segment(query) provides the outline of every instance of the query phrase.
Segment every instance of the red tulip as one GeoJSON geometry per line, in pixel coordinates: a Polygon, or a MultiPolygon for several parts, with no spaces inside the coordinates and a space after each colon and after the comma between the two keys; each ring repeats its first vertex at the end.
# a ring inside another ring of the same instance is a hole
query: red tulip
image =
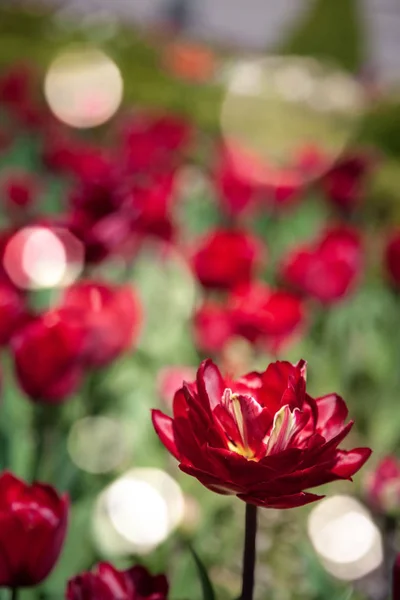
{"type": "Polygon", "coordinates": [[[283,271],[283,277],[286,282],[301,292],[325,304],[335,303],[347,295],[354,288],[361,273],[363,258],[362,242],[357,231],[347,227],[338,227],[327,230],[315,244],[298,248],[291,252],[284,262],[283,271]]]}
{"type": "Polygon", "coordinates": [[[170,242],[174,235],[174,228],[172,210],[173,206],[174,188],[174,178],[172,174],[168,173],[158,177],[153,178],[145,185],[136,184],[131,194],[132,228],[133,232],[137,233],[142,236],[154,236],[170,242]]]}
{"type": "Polygon", "coordinates": [[[272,290],[265,284],[256,282],[242,285],[235,289],[228,299],[228,304],[226,309],[230,316],[234,332],[252,342],[264,342],[275,351],[303,325],[305,321],[305,309],[303,301],[293,293],[282,290],[272,290]]]}
{"type": "Polygon", "coordinates": [[[152,576],[145,567],[137,565],[125,571],[118,571],[115,567],[108,563],[100,563],[94,568],[92,572],[85,572],[75,577],[68,582],[66,593],[66,600],[166,600],[168,593],[169,586],[166,577],[163,575],[152,576]]]}
{"type": "Polygon", "coordinates": [[[382,512],[387,513],[399,512],[400,508],[400,461],[391,455],[381,460],[373,472],[369,473],[366,482],[366,490],[367,496],[371,504],[377,509],[382,512]]]}
{"type": "Polygon", "coordinates": [[[263,249],[260,242],[249,233],[241,231],[220,229],[211,232],[201,241],[192,260],[195,273],[201,283],[205,288],[226,289],[231,289],[239,284],[249,282],[262,262],[263,249]]]}
{"type": "Polygon", "coordinates": [[[128,171],[138,173],[168,169],[177,165],[177,155],[186,149],[190,142],[192,135],[191,126],[182,118],[174,115],[138,114],[125,123],[122,134],[122,146],[121,155],[128,171]]]}
{"type": "Polygon", "coordinates": [[[196,376],[196,371],[193,367],[177,365],[174,365],[162,368],[158,374],[157,383],[158,393],[163,401],[169,406],[176,390],[180,388],[184,381],[192,380],[196,376]]]}
{"type": "Polygon", "coordinates": [[[392,582],[393,586],[392,595],[392,600],[400,600],[400,554],[398,554],[395,561],[393,568],[393,577],[392,582]]]}
{"type": "Polygon", "coordinates": [[[138,299],[132,288],[128,286],[117,287],[93,281],[82,281],[68,288],[64,297],[63,307],[74,311],[80,316],[81,322],[87,333],[86,365],[98,367],[106,365],[125,352],[137,341],[142,320],[141,307],[138,299]]]}
{"type": "Polygon", "coordinates": [[[182,471],[195,477],[210,490],[224,494],[234,494],[246,502],[269,508],[291,508],[319,500],[321,496],[303,491],[335,480],[352,478],[372,453],[368,448],[358,448],[347,452],[337,447],[349,432],[354,422],[346,424],[347,410],[345,402],[334,393],[313,400],[306,392],[306,364],[301,360],[296,366],[286,362],[271,363],[264,373],[251,373],[235,381],[222,378],[218,368],[209,359],[200,365],[195,383],[184,385],[175,395],[173,407],[174,419],[155,409],[152,416],[155,429],[162,443],[179,462],[182,471]]]}
{"type": "Polygon", "coordinates": [[[88,185],[94,185],[108,179],[110,174],[114,167],[114,164],[108,152],[99,146],[93,145],[71,136],[69,132],[58,126],[53,125],[46,134],[44,142],[43,157],[43,161],[46,166],[53,171],[64,173],[73,176],[82,183],[88,185]]]}
{"type": "Polygon", "coordinates": [[[30,66],[22,63],[13,65],[7,70],[0,75],[0,102],[10,106],[17,105],[30,99],[34,74],[30,66]]]}
{"type": "Polygon", "coordinates": [[[251,208],[260,194],[260,186],[249,177],[245,177],[243,171],[238,170],[236,163],[240,160],[240,156],[234,157],[226,148],[222,148],[219,153],[214,174],[216,189],[222,205],[229,213],[235,216],[251,208]]]}
{"type": "Polygon", "coordinates": [[[30,173],[21,171],[8,174],[3,180],[1,186],[1,193],[8,209],[12,211],[18,210],[19,211],[29,209],[36,201],[38,193],[38,182],[34,176],[30,173]]]}
{"type": "Polygon", "coordinates": [[[385,264],[387,272],[392,282],[395,286],[400,287],[400,229],[395,231],[390,235],[389,240],[386,247],[385,254],[385,264]]]}
{"type": "Polygon", "coordinates": [[[283,290],[272,290],[265,284],[258,281],[246,284],[242,284],[234,289],[223,304],[213,301],[206,301],[197,311],[194,316],[194,333],[196,344],[202,351],[214,354],[220,352],[229,340],[236,336],[244,338],[253,344],[260,344],[275,352],[295,334],[305,325],[306,313],[304,303],[296,294],[283,290]]]}
{"type": "Polygon", "coordinates": [[[0,586],[14,588],[36,585],[45,579],[53,568],[58,559],[65,539],[68,517],[68,500],[65,495],[60,497],[54,488],[48,485],[39,483],[27,484],[8,472],[4,472],[0,477],[0,548],[2,559],[0,563],[0,586]]]}
{"type": "Polygon", "coordinates": [[[24,392],[34,401],[54,404],[62,402],[78,389],[82,379],[83,357],[86,349],[87,339],[79,314],[69,310],[59,310],[46,313],[34,319],[18,331],[11,341],[17,379],[24,392]]]}
{"type": "Polygon", "coordinates": [[[351,211],[361,204],[366,186],[366,177],[372,165],[370,157],[359,153],[342,156],[336,163],[323,177],[321,181],[322,188],[330,202],[338,208],[347,212],[351,211]]]}
{"type": "Polygon", "coordinates": [[[193,320],[193,333],[196,346],[202,351],[209,354],[219,353],[224,347],[227,342],[234,334],[233,324],[230,315],[224,306],[214,301],[207,301],[195,312],[193,320]]]}
{"type": "Polygon", "coordinates": [[[30,316],[23,295],[10,285],[6,283],[0,282],[0,347],[8,344],[13,334],[24,324],[30,319],[30,316]]]}

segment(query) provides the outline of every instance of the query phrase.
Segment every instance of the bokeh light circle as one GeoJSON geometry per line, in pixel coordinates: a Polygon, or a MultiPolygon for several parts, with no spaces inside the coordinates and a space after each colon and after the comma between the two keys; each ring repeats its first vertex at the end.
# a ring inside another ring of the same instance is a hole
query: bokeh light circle
{"type": "Polygon", "coordinates": [[[321,175],[338,157],[354,134],[365,109],[366,99],[362,85],[351,75],[333,66],[310,58],[291,56],[272,56],[268,57],[242,60],[232,64],[226,75],[226,92],[221,111],[221,129],[227,147],[238,171],[246,179],[255,179],[257,183],[272,184],[280,183],[282,169],[309,181],[321,175]],[[238,147],[246,151],[248,160],[243,160],[243,153],[237,153],[238,147]],[[249,160],[253,161],[253,168],[249,168],[249,160]]]}
{"type": "Polygon", "coordinates": [[[380,566],[383,560],[383,548],[381,535],[366,508],[357,500],[349,496],[339,495],[321,501],[310,513],[308,521],[308,533],[315,550],[326,570],[339,579],[350,581],[360,579],[380,566]]]}
{"type": "Polygon", "coordinates": [[[123,93],[123,81],[120,70],[113,60],[100,49],[83,46],[76,46],[65,50],[54,59],[49,68],[45,77],[44,90],[45,96],[51,110],[58,119],[69,126],[77,128],[89,128],[101,125],[108,121],[117,111],[122,101],[123,93]]]}
{"type": "Polygon", "coordinates": [[[84,252],[82,243],[68,231],[61,228],[51,228],[43,226],[29,226],[21,229],[14,234],[8,242],[4,252],[3,265],[8,275],[15,285],[23,289],[48,289],[56,287],[63,287],[71,284],[78,278],[83,268],[84,252]]]}
{"type": "Polygon", "coordinates": [[[126,473],[105,489],[98,499],[93,521],[94,535],[100,551],[106,555],[125,555],[133,553],[146,554],[150,552],[166,539],[170,534],[183,520],[185,513],[185,501],[181,490],[176,481],[165,472],[159,469],[147,468],[136,468],[126,473]]]}
{"type": "Polygon", "coordinates": [[[107,473],[119,467],[128,461],[132,450],[132,436],[125,424],[119,419],[103,416],[91,416],[79,420],[72,426],[68,439],[68,450],[72,460],[81,469],[94,474],[107,473]]]}

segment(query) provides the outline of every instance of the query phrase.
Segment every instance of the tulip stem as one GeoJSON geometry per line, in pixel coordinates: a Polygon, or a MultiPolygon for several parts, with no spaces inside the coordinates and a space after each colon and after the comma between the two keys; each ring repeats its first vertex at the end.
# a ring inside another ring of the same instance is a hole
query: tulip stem
{"type": "Polygon", "coordinates": [[[256,549],[257,517],[257,506],[250,504],[246,504],[245,525],[245,537],[243,557],[242,590],[240,600],[253,600],[254,583],[255,575],[256,549]]]}
{"type": "Polygon", "coordinates": [[[10,600],[18,600],[18,588],[13,588],[11,591],[10,600]]]}

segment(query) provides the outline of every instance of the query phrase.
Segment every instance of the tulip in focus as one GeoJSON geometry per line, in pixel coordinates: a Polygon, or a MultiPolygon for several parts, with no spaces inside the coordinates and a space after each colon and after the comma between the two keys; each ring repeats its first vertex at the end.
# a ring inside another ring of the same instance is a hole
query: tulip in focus
{"type": "Polygon", "coordinates": [[[400,461],[396,458],[392,456],[387,456],[379,462],[373,472],[369,473],[366,482],[366,490],[367,496],[372,506],[383,513],[395,514],[400,513],[400,461]]]}
{"type": "Polygon", "coordinates": [[[263,247],[260,241],[247,232],[236,230],[219,229],[209,233],[200,243],[192,259],[194,271],[201,284],[206,288],[212,289],[229,290],[239,284],[248,282],[255,274],[263,260],[263,247]]]}
{"type": "Polygon", "coordinates": [[[68,500],[66,496],[59,496],[55,489],[46,484],[39,483],[27,484],[8,472],[4,472],[0,477],[0,515],[1,519],[0,536],[0,549],[2,559],[0,565],[0,587],[18,588],[37,585],[47,577],[57,561],[63,545],[66,533],[68,517],[68,500]]]}
{"type": "Polygon", "coordinates": [[[315,243],[297,248],[290,252],[284,261],[282,275],[285,282],[300,292],[326,305],[333,304],[344,298],[356,287],[363,268],[363,247],[359,233],[354,229],[339,226],[326,231],[315,243]]]}
{"type": "Polygon", "coordinates": [[[181,471],[195,477],[210,490],[223,494],[234,494],[247,503],[269,508],[290,508],[304,505],[324,497],[304,491],[340,479],[350,479],[363,465],[371,454],[370,448],[339,449],[339,445],[352,429],[353,421],[345,423],[348,412],[344,400],[334,393],[315,399],[306,393],[306,363],[302,361],[295,365],[285,362],[271,363],[265,372],[248,374],[236,380],[224,379],[216,365],[209,359],[200,365],[195,383],[186,384],[174,394],[173,419],[155,409],[152,414],[154,428],[165,447],[178,460],[181,471]]]}
{"type": "Polygon", "coordinates": [[[130,286],[115,286],[95,281],[82,281],[67,289],[64,297],[63,308],[73,311],[79,315],[83,327],[87,334],[86,364],[91,367],[100,367],[108,364],[132,347],[138,338],[142,321],[142,309],[136,294],[130,286]]]}
{"type": "Polygon", "coordinates": [[[83,359],[87,343],[86,334],[80,320],[80,316],[73,311],[65,310],[47,312],[31,320],[14,335],[11,341],[11,346],[17,380],[23,391],[29,396],[32,401],[53,404],[57,404],[64,401],[77,390],[82,380],[83,372],[83,359]]]}
{"type": "Polygon", "coordinates": [[[125,571],[118,571],[115,567],[108,563],[100,563],[90,572],[86,572],[76,576],[68,582],[65,599],[68,600],[166,600],[169,586],[166,577],[163,575],[152,576],[145,567],[137,565],[125,571]]]}

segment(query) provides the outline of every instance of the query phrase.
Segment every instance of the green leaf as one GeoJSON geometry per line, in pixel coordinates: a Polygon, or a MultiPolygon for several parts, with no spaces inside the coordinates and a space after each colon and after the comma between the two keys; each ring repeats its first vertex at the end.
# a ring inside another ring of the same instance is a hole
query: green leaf
{"type": "Polygon", "coordinates": [[[189,543],[189,549],[193,557],[198,573],[202,588],[203,600],[215,600],[215,593],[212,584],[210,580],[206,569],[203,563],[196,552],[193,547],[189,543]]]}

